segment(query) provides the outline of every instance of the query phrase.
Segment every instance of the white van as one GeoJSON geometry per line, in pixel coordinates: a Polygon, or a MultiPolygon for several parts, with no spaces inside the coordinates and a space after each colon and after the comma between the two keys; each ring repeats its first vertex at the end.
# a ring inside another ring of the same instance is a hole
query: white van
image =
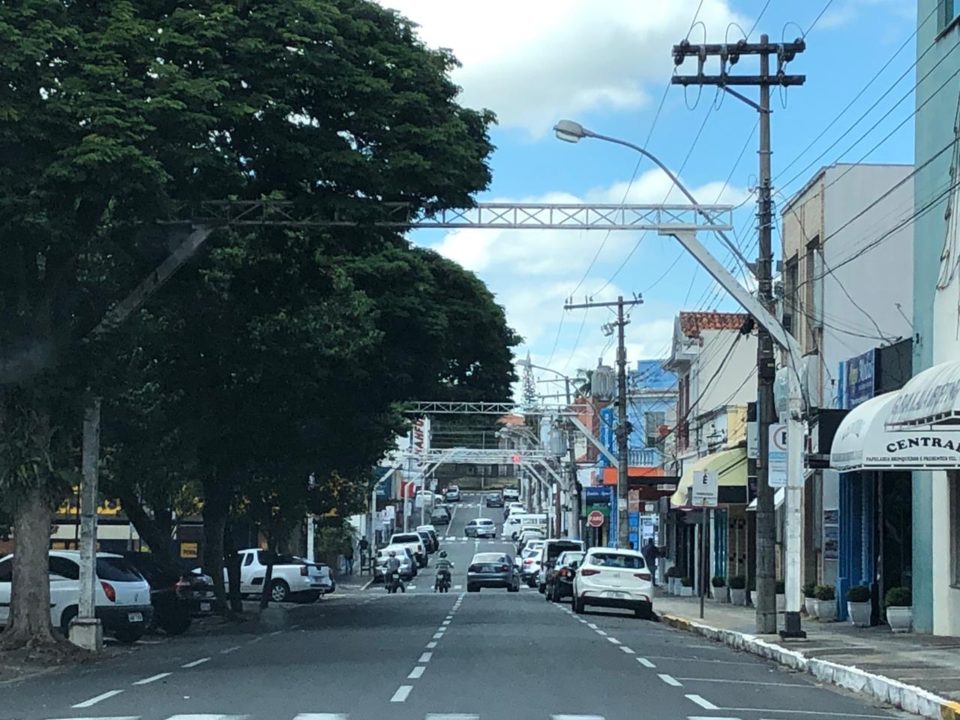
{"type": "Polygon", "coordinates": [[[538,513],[516,513],[510,515],[505,521],[503,525],[502,538],[517,541],[522,530],[526,528],[546,530],[547,522],[547,518],[546,514],[538,513]]]}

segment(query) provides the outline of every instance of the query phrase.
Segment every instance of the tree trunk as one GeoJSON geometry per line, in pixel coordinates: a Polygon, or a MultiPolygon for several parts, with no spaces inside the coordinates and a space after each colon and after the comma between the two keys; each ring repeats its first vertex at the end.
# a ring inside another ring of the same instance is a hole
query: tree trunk
{"type": "Polygon", "coordinates": [[[215,604],[216,612],[225,613],[227,609],[223,570],[224,566],[224,532],[227,520],[228,506],[227,502],[221,502],[214,498],[206,498],[203,509],[204,527],[203,567],[205,573],[213,579],[216,597],[215,604]]]}
{"type": "Polygon", "coordinates": [[[227,521],[224,539],[225,549],[225,562],[228,576],[229,586],[228,600],[231,613],[238,615],[242,614],[243,610],[240,588],[240,561],[234,529],[234,523],[227,521]]]}
{"type": "Polygon", "coordinates": [[[48,551],[53,510],[44,499],[44,495],[39,488],[34,488],[27,493],[17,505],[14,515],[14,528],[16,547],[13,563],[13,581],[9,624],[0,637],[0,649],[33,648],[56,645],[60,643],[52,632],[50,609],[50,594],[48,564],[48,551]]]}
{"type": "Polygon", "coordinates": [[[157,561],[162,565],[169,568],[177,567],[173,556],[170,532],[171,523],[168,509],[157,509],[153,517],[149,514],[135,493],[129,488],[117,488],[115,492],[123,510],[141,538],[147,545],[157,561]],[[165,512],[167,520],[164,524],[161,516],[165,512]]]}

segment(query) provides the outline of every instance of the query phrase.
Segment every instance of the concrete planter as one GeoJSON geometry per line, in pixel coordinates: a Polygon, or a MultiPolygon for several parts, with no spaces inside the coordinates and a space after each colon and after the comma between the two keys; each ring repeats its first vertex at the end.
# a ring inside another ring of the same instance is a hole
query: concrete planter
{"type": "Polygon", "coordinates": [[[906,633],[911,631],[912,627],[912,606],[888,606],[886,610],[887,621],[894,633],[906,633]]]}
{"type": "Polygon", "coordinates": [[[836,601],[834,599],[828,600],[818,600],[815,601],[817,605],[817,615],[819,622],[823,623],[836,621],[837,613],[836,601]]]}
{"type": "Polygon", "coordinates": [[[679,578],[673,577],[668,577],[667,591],[672,595],[679,595],[678,585],[679,587],[679,578]]]}
{"type": "Polygon", "coordinates": [[[681,597],[692,597],[694,593],[693,592],[693,586],[683,586],[681,583],[680,589],[680,593],[679,593],[681,597]]]}
{"type": "Polygon", "coordinates": [[[712,593],[713,599],[720,604],[724,604],[729,603],[728,588],[724,586],[725,587],[712,587],[712,593]]]}
{"type": "Polygon", "coordinates": [[[848,616],[852,624],[858,627],[869,627],[871,623],[872,605],[871,601],[859,602],[855,602],[847,601],[848,616]]]}
{"type": "Polygon", "coordinates": [[[738,606],[746,606],[747,602],[747,589],[738,589],[730,588],[730,599],[732,604],[738,606]]]}
{"type": "Polygon", "coordinates": [[[817,619],[817,599],[810,597],[806,597],[804,600],[804,604],[806,612],[809,618],[813,619],[817,619]]]}

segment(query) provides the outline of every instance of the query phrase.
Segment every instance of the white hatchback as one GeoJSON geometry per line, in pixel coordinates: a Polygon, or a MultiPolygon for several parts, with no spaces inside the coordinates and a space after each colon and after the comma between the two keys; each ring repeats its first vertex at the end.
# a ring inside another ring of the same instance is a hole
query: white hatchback
{"type": "MultiPolygon", "coordinates": [[[[143,635],[150,623],[153,613],[149,584],[127,560],[119,555],[108,553],[96,553],[95,612],[102,623],[104,631],[122,642],[134,642],[143,635]]],[[[51,550],[49,554],[50,602],[51,623],[66,635],[71,621],[78,615],[80,556],[79,551],[51,550]]],[[[5,626],[9,619],[12,583],[13,555],[8,555],[0,559],[0,626],[5,626]]]]}
{"type": "Polygon", "coordinates": [[[653,579],[642,555],[638,551],[604,548],[592,548],[586,554],[576,573],[573,583],[572,605],[575,612],[582,613],[587,605],[632,609],[637,617],[648,618],[652,615],[653,579]]]}

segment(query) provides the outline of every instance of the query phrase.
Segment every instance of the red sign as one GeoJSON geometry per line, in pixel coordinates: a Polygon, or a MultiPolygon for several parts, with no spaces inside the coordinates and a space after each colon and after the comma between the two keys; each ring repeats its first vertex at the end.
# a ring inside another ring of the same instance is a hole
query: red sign
{"type": "Polygon", "coordinates": [[[514,464],[520,464],[521,462],[521,455],[517,454],[512,455],[512,460],[514,464]]]}
{"type": "Polygon", "coordinates": [[[597,528],[601,527],[604,523],[605,518],[602,512],[595,510],[590,512],[587,519],[587,522],[590,527],[597,528]]]}

